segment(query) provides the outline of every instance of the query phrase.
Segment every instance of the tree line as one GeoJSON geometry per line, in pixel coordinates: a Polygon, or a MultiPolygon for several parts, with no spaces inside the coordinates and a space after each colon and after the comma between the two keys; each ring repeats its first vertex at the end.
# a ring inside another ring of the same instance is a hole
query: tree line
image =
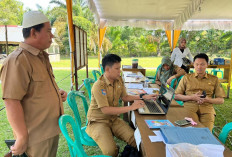
{"type": "MultiPolygon", "coordinates": [[[[119,27],[108,27],[104,38],[102,47],[103,49],[103,53],[114,53],[123,56],[131,57],[132,56],[161,56],[169,54],[171,50],[168,43],[166,35],[164,30],[146,30],[142,28],[124,27],[117,26],[119,27]]],[[[192,31],[182,31],[180,37],[183,37],[187,39],[187,45],[190,49],[193,55],[199,53],[206,53],[211,56],[224,56],[229,57],[231,52],[232,32],[230,31],[217,30],[211,29],[212,30],[192,31]]],[[[50,19],[52,27],[56,28],[55,40],[59,45],[61,54],[69,54],[68,26],[67,23],[67,12],[65,0],[51,0],[49,4],[55,4],[55,7],[42,8],[38,3],[37,6],[38,10],[44,13],[50,19]]],[[[99,52],[98,41],[98,27],[95,23],[93,14],[89,9],[85,0],[73,0],[73,18],[74,24],[85,30],[88,35],[88,49],[89,55],[95,55],[99,52]]],[[[0,0],[0,25],[21,25],[22,23],[23,13],[30,10],[30,7],[23,11],[23,3],[18,0],[0,0]]]]}

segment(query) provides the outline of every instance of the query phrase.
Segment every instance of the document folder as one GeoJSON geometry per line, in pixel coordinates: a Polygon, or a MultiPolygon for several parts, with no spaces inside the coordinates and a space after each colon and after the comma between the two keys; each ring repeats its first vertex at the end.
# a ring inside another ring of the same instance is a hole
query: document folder
{"type": "Polygon", "coordinates": [[[173,127],[164,127],[160,129],[162,135],[166,143],[169,144],[188,143],[196,145],[203,144],[212,144],[221,145],[221,144],[213,135],[208,128],[196,128],[190,127],[192,128],[173,127]]]}

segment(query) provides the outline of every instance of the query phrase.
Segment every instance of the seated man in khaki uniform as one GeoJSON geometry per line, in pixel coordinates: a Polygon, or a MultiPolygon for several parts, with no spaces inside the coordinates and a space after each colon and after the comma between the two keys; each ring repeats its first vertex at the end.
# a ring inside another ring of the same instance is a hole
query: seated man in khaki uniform
{"type": "Polygon", "coordinates": [[[183,77],[178,86],[175,92],[175,99],[178,100],[185,101],[184,106],[187,110],[189,114],[189,116],[193,118],[195,120],[199,120],[203,125],[207,127],[212,131],[214,125],[215,115],[216,114],[214,108],[213,109],[213,104],[223,104],[224,102],[225,93],[221,86],[217,77],[212,75],[208,74],[205,72],[208,65],[208,60],[209,60],[207,55],[203,53],[199,54],[194,57],[194,68],[196,72],[192,74],[188,74],[183,77]],[[202,93],[203,93],[204,90],[206,93],[206,98],[201,98],[203,97],[202,93]]]}
{"type": "Polygon", "coordinates": [[[24,14],[23,21],[23,31],[24,42],[20,43],[18,48],[7,57],[2,66],[0,74],[1,78],[3,92],[2,97],[6,106],[6,111],[8,120],[13,130],[16,141],[14,145],[10,147],[14,155],[20,155],[25,152],[29,157],[55,157],[57,152],[60,131],[58,123],[58,119],[63,113],[63,103],[66,99],[68,93],[58,88],[55,80],[50,62],[49,63],[48,53],[44,51],[49,48],[52,42],[53,35],[51,31],[51,26],[48,18],[42,13],[38,11],[29,11],[24,14]]]}
{"type": "Polygon", "coordinates": [[[118,155],[118,149],[114,140],[113,137],[114,136],[126,142],[131,146],[136,147],[134,136],[134,130],[118,117],[119,114],[125,113],[129,111],[135,110],[144,106],[144,102],[138,99],[156,99],[157,94],[135,96],[127,95],[125,87],[122,78],[120,77],[121,69],[121,58],[114,54],[108,54],[103,58],[102,63],[105,72],[94,84],[92,88],[92,95],[91,102],[88,113],[87,117],[89,122],[86,131],[88,135],[92,137],[98,145],[102,151],[104,155],[108,155],[114,157],[118,155]],[[118,107],[120,98],[124,101],[128,102],[133,101],[137,99],[131,106],[123,107],[118,107]]]}

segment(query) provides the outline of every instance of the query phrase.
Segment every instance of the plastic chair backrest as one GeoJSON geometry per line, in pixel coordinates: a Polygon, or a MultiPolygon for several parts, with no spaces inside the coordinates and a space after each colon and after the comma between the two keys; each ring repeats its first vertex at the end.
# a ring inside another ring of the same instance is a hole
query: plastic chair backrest
{"type": "MultiPolygon", "coordinates": [[[[173,78],[171,82],[170,85],[174,90],[175,81],[176,83],[177,79],[175,78],[174,79],[173,78]]],[[[177,87],[178,83],[178,81],[176,85],[177,87]]]]}
{"type": "Polygon", "coordinates": [[[94,80],[90,78],[86,78],[84,81],[84,86],[86,87],[88,94],[90,102],[91,102],[91,83],[92,83],[96,82],[94,80]]]}
{"type": "Polygon", "coordinates": [[[224,145],[225,143],[229,133],[232,129],[232,122],[228,123],[222,128],[221,134],[220,132],[219,136],[219,139],[224,145]]]}
{"type": "Polygon", "coordinates": [[[76,96],[82,97],[80,98],[82,99],[85,112],[86,117],[87,115],[88,109],[88,105],[84,95],[80,92],[76,91],[71,91],[70,93],[69,91],[67,98],[68,104],[72,110],[74,114],[76,123],[77,123],[78,127],[82,128],[81,127],[81,120],[79,112],[76,101],[76,96]]]}
{"type": "MultiPolygon", "coordinates": [[[[175,89],[176,89],[180,81],[183,77],[185,75],[182,75],[178,78],[177,83],[175,87],[175,89]]],[[[176,101],[180,106],[184,106],[184,102],[182,101],[176,100],[176,101]]],[[[173,80],[174,80],[174,79],[173,78],[173,80]]],[[[171,81],[171,83],[172,83],[172,82],[171,81]]]]}
{"type": "Polygon", "coordinates": [[[181,75],[178,79],[178,84],[180,81],[184,76],[185,75],[181,75]]]}
{"type": "Polygon", "coordinates": [[[101,71],[102,75],[104,74],[104,70],[102,64],[100,64],[101,71]]]}
{"type": "Polygon", "coordinates": [[[162,65],[161,63],[157,68],[156,71],[153,82],[154,84],[155,82],[159,68],[160,69],[162,65]]]}
{"type": "MultiPolygon", "coordinates": [[[[61,131],[65,138],[68,144],[68,146],[70,153],[71,157],[75,157],[79,156],[84,157],[89,157],[85,152],[81,142],[80,136],[81,136],[77,130],[80,130],[76,124],[74,120],[71,116],[67,115],[62,115],[59,119],[59,126],[61,130],[61,131]],[[69,134],[70,131],[68,131],[67,126],[67,124],[70,124],[72,129],[72,132],[74,136],[74,140],[73,141],[69,134]]],[[[100,155],[96,155],[96,157],[108,157],[110,156],[100,155]]]]}
{"type": "Polygon", "coordinates": [[[62,134],[63,134],[68,144],[68,146],[70,153],[71,157],[75,157],[81,155],[79,156],[87,157],[87,155],[84,150],[82,145],[81,142],[80,136],[81,136],[79,131],[77,130],[80,130],[71,116],[67,115],[62,115],[59,119],[59,126],[61,130],[62,134]],[[72,131],[74,135],[74,142],[72,139],[69,135],[69,133],[67,129],[67,124],[69,123],[71,125],[72,131]]]}
{"type": "Polygon", "coordinates": [[[103,75],[99,72],[101,71],[96,70],[92,70],[92,73],[94,77],[94,79],[96,82],[98,78],[97,77],[97,73],[99,76],[103,75]]]}
{"type": "Polygon", "coordinates": [[[182,75],[177,79],[178,78],[174,78],[171,82],[170,86],[175,89],[176,89],[180,81],[183,77],[183,75],[182,75]],[[175,88],[174,87],[176,80],[177,82],[175,88]]]}
{"type": "Polygon", "coordinates": [[[86,124],[85,126],[81,127],[82,125],[80,114],[77,105],[76,100],[76,96],[80,97],[82,100],[84,106],[85,114],[85,115],[87,118],[88,106],[85,96],[80,92],[74,91],[70,91],[67,98],[68,103],[72,110],[73,111],[77,127],[82,129],[78,130],[77,130],[81,136],[80,135],[81,143],[84,145],[93,146],[97,146],[96,142],[87,134],[85,130],[86,130],[86,126],[88,124],[88,120],[86,118],[86,124]]]}

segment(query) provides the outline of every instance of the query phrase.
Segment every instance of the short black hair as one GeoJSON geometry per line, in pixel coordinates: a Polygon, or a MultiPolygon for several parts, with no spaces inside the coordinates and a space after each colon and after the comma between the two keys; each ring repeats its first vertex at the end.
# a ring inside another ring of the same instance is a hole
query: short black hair
{"type": "Polygon", "coordinates": [[[102,60],[102,65],[105,72],[105,67],[108,66],[112,67],[114,63],[120,63],[121,61],[121,57],[117,56],[119,55],[113,54],[108,54],[105,56],[104,57],[102,60]]]}
{"type": "Polygon", "coordinates": [[[199,53],[201,54],[197,54],[194,58],[194,62],[197,58],[200,58],[205,59],[208,64],[209,59],[208,55],[204,53],[199,53]]]}
{"type": "Polygon", "coordinates": [[[39,31],[44,27],[44,23],[41,24],[39,24],[31,27],[25,28],[22,29],[22,31],[24,39],[28,38],[30,36],[30,32],[33,27],[37,32],[41,32],[39,31]]]}

